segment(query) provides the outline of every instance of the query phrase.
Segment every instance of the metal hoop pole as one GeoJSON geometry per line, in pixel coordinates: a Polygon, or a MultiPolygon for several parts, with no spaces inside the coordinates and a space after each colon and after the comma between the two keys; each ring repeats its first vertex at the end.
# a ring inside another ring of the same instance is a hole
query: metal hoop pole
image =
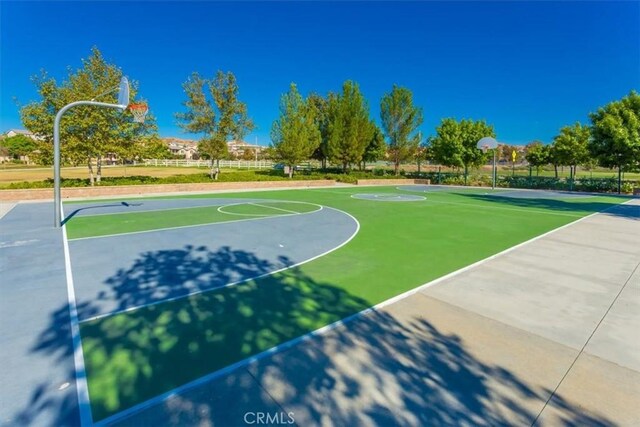
{"type": "Polygon", "coordinates": [[[495,189],[496,183],[496,149],[494,149],[493,152],[493,159],[492,178],[492,189],[495,189]]]}
{"type": "Polygon", "coordinates": [[[72,107],[80,105],[90,105],[111,108],[125,109],[126,106],[93,101],[77,101],[64,106],[57,114],[54,123],[54,227],[58,228],[62,226],[61,209],[60,166],[60,142],[59,135],[60,121],[63,114],[72,107]]]}

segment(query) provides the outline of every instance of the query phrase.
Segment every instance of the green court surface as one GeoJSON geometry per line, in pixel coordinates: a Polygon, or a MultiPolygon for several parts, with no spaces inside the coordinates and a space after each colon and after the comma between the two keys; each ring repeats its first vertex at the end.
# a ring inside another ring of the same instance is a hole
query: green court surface
{"type": "MultiPolygon", "coordinates": [[[[66,226],[70,239],[237,220],[246,217],[260,217],[310,212],[325,206],[339,209],[355,217],[360,224],[360,231],[349,243],[337,250],[303,265],[259,279],[81,323],[81,332],[94,422],[103,419],[195,380],[370,307],[430,281],[592,213],[604,210],[626,199],[611,197],[559,198],[550,199],[491,197],[486,189],[414,193],[390,187],[364,187],[255,192],[189,196],[200,198],[232,198],[274,199],[268,203],[228,205],[221,209],[214,207],[79,217],[71,219],[66,226]],[[355,199],[349,196],[358,193],[424,195],[426,201],[390,202],[355,199]]],[[[287,236],[291,239],[304,239],[304,236],[287,236]]]]}
{"type": "Polygon", "coordinates": [[[256,204],[250,203],[224,206],[223,210],[216,206],[210,207],[194,207],[179,209],[168,209],[161,211],[155,211],[131,213],[121,213],[109,215],[96,215],[75,217],[67,229],[69,239],[75,239],[154,230],[177,227],[199,225],[238,220],[242,217],[248,218],[252,217],[256,218],[306,213],[319,209],[318,205],[277,201],[277,202],[256,204]]]}

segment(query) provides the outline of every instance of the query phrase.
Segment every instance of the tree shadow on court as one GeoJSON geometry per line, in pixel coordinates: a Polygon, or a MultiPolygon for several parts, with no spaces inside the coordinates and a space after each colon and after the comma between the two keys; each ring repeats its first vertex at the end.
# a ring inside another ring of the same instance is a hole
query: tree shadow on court
{"type": "Polygon", "coordinates": [[[95,305],[104,305],[99,313],[92,313],[87,309],[79,313],[80,320],[86,319],[97,314],[120,311],[161,302],[195,293],[214,289],[266,275],[274,271],[295,264],[288,257],[280,256],[275,262],[259,259],[253,254],[242,250],[234,250],[226,245],[213,252],[204,246],[194,246],[188,245],[181,249],[163,250],[142,253],[130,267],[118,270],[114,275],[104,280],[106,290],[99,292],[95,305]]]}
{"type": "Polygon", "coordinates": [[[87,206],[80,208],[75,209],[67,215],[65,217],[62,222],[62,226],[63,225],[70,221],[74,217],[81,212],[86,210],[107,208],[114,207],[120,207],[141,206],[143,203],[131,203],[123,201],[118,203],[105,204],[93,206],[87,206]]]}
{"type": "Polygon", "coordinates": [[[640,206],[628,204],[624,205],[611,202],[593,201],[585,201],[578,199],[571,201],[555,199],[510,197],[507,195],[475,194],[468,194],[460,193],[460,195],[477,201],[490,202],[510,207],[525,208],[533,208],[567,213],[584,214],[599,212],[606,210],[605,214],[635,220],[640,220],[640,206]]]}
{"type": "MultiPolygon", "coordinates": [[[[377,310],[349,322],[347,326],[290,347],[287,351],[265,356],[169,397],[158,405],[138,412],[120,422],[130,425],[244,425],[247,411],[291,412],[299,425],[329,424],[336,425],[493,425],[530,424],[548,395],[546,389],[522,379],[507,369],[476,357],[459,335],[441,331],[428,318],[428,313],[397,317],[377,310]]],[[[94,421],[98,421],[292,339],[370,307],[370,303],[334,284],[323,282],[295,267],[275,275],[83,323],[81,329],[94,421]]],[[[144,253],[130,267],[115,273],[107,282],[126,306],[149,300],[133,291],[167,281],[187,282],[213,280],[211,275],[231,277],[245,269],[272,270],[268,262],[247,251],[216,251],[188,246],[181,249],[144,253]]],[[[69,335],[67,306],[53,313],[50,327],[42,333],[33,352],[69,357],[70,348],[61,338],[69,335]]],[[[592,425],[611,425],[608,420],[589,414],[565,401],[565,419],[592,425]]],[[[39,406],[66,407],[74,402],[61,400],[52,391],[41,391],[31,399],[39,406]]],[[[98,309],[89,302],[78,307],[81,317],[89,318],[98,309]]],[[[15,419],[28,420],[33,407],[28,406],[15,419]]],[[[63,418],[58,425],[68,424],[63,418]]]]}

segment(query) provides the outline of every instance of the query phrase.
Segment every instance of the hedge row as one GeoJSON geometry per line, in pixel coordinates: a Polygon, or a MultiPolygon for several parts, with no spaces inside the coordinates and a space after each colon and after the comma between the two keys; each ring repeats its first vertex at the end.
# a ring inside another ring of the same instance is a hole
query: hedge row
{"type": "MultiPolygon", "coordinates": [[[[568,178],[541,177],[533,176],[529,177],[523,176],[498,176],[496,185],[499,187],[508,188],[517,188],[574,191],[593,192],[617,192],[618,186],[618,182],[616,178],[578,178],[572,180],[568,178]]],[[[433,184],[456,185],[465,185],[464,173],[447,173],[429,172],[419,174],[415,173],[410,175],[413,177],[430,179],[433,184]]],[[[468,175],[466,185],[475,186],[487,186],[492,184],[491,176],[485,175],[468,175]]],[[[633,188],[640,187],[640,180],[622,180],[622,192],[627,193],[631,193],[633,188]]]]}

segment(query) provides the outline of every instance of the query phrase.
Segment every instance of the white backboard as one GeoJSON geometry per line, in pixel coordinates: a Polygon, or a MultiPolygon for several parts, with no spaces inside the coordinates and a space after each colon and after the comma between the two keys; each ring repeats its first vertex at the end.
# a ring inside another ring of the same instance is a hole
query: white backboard
{"type": "Polygon", "coordinates": [[[497,140],[491,137],[485,137],[481,139],[480,139],[477,144],[477,148],[482,149],[485,147],[488,149],[493,149],[497,148],[498,144],[497,140]]]}
{"type": "Polygon", "coordinates": [[[126,77],[122,77],[119,88],[118,99],[118,105],[120,105],[123,109],[127,107],[129,104],[129,85],[128,80],[126,77]]]}

